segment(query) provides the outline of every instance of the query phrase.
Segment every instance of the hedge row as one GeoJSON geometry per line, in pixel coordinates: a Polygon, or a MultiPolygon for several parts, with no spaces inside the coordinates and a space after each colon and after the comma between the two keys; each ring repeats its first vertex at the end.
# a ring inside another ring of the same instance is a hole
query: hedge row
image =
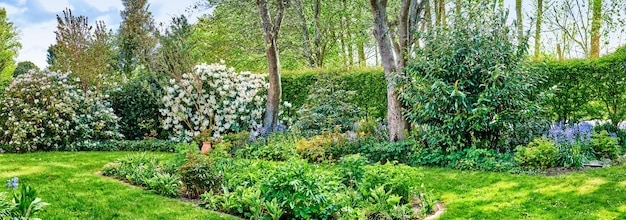
{"type": "Polygon", "coordinates": [[[283,100],[291,103],[296,110],[305,102],[310,91],[309,86],[313,85],[317,81],[317,77],[324,74],[334,75],[337,83],[345,82],[345,90],[356,91],[355,104],[367,113],[367,116],[373,118],[385,118],[387,109],[386,86],[386,82],[384,76],[384,70],[370,68],[368,69],[359,69],[346,71],[344,70],[310,70],[295,72],[287,72],[281,75],[281,79],[283,100]]]}
{"type": "Polygon", "coordinates": [[[541,87],[550,94],[547,99],[547,103],[554,118],[560,121],[578,121],[586,119],[609,119],[616,123],[625,119],[626,112],[626,46],[616,50],[615,53],[598,58],[581,60],[577,59],[562,61],[551,61],[534,64],[540,71],[544,71],[547,78],[546,82],[541,87]]]}

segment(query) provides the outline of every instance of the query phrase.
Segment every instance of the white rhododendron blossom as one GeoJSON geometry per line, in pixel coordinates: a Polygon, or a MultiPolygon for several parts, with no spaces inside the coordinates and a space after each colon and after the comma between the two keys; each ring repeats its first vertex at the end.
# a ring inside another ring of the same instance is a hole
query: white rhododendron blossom
{"type": "Polygon", "coordinates": [[[118,132],[118,118],[114,113],[107,102],[93,95],[90,91],[84,92],[73,85],[73,79],[69,78],[67,74],[62,74],[46,71],[30,71],[29,73],[16,77],[0,97],[0,128],[3,132],[0,136],[0,141],[8,151],[24,152],[38,150],[81,150],[86,148],[95,147],[96,142],[113,139],[122,137],[118,132]]]}
{"type": "Polygon", "coordinates": [[[237,73],[231,68],[227,68],[223,65],[215,64],[209,65],[204,64],[196,66],[194,73],[183,74],[180,80],[171,79],[169,85],[165,89],[165,94],[163,101],[165,108],[160,110],[164,118],[163,122],[164,129],[173,131],[172,141],[186,141],[206,130],[212,135],[214,139],[219,139],[225,134],[247,130],[260,123],[263,114],[268,85],[266,75],[254,74],[247,72],[237,73]]]}

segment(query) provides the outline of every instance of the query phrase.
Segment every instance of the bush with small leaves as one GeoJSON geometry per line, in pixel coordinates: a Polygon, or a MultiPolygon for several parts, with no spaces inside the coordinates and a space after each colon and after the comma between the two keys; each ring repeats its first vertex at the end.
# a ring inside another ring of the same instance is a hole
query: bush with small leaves
{"type": "Polygon", "coordinates": [[[545,138],[536,138],[530,143],[526,146],[519,146],[516,148],[517,152],[515,154],[514,159],[520,166],[532,168],[538,168],[542,169],[554,167],[556,164],[559,152],[559,150],[556,146],[555,143],[545,138]]]}
{"type": "Polygon", "coordinates": [[[608,132],[603,130],[598,133],[598,132],[592,134],[592,139],[590,145],[595,155],[599,159],[615,159],[619,157],[621,152],[620,148],[618,144],[618,139],[610,136],[608,132]]]}

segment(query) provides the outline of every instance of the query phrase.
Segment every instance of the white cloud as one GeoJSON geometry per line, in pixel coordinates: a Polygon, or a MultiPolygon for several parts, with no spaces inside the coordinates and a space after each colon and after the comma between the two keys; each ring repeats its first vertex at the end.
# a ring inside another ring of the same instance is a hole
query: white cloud
{"type": "Polygon", "coordinates": [[[50,21],[21,28],[22,35],[21,36],[22,48],[19,53],[18,61],[23,61],[27,60],[31,61],[41,68],[46,67],[46,56],[48,47],[55,42],[55,36],[54,32],[56,28],[56,21],[53,19],[50,21]]]}
{"type": "Polygon", "coordinates": [[[90,5],[100,11],[103,12],[110,10],[112,8],[116,9],[116,11],[120,11],[123,10],[123,5],[121,0],[111,1],[113,0],[82,0],[86,3],[90,5]]]}
{"type": "Polygon", "coordinates": [[[46,11],[54,13],[60,13],[66,8],[70,8],[68,9],[74,10],[74,7],[70,4],[68,0],[37,0],[38,3],[41,7],[43,9],[46,11]]]}
{"type": "Polygon", "coordinates": [[[7,15],[10,17],[14,17],[23,13],[28,9],[25,7],[15,7],[15,6],[4,3],[0,3],[0,8],[4,8],[7,12],[7,15]]]}

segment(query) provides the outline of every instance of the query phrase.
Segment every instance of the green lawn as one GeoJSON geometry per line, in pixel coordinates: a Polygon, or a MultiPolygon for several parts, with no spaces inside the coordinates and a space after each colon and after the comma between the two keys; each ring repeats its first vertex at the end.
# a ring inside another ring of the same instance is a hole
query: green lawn
{"type": "Polygon", "coordinates": [[[38,216],[44,219],[234,219],[234,218],[217,214],[191,204],[160,196],[140,188],[128,185],[120,181],[101,176],[96,174],[105,164],[130,153],[126,152],[102,153],[97,152],[79,153],[56,153],[8,154],[0,154],[0,181],[2,189],[6,180],[15,176],[19,177],[20,183],[34,186],[43,200],[51,205],[46,207],[46,211],[38,216]]]}
{"type": "MultiPolygon", "coordinates": [[[[621,166],[551,177],[484,172],[474,172],[435,168],[407,168],[405,174],[413,177],[412,182],[417,185],[422,183],[447,205],[448,209],[441,219],[626,219],[626,167],[621,166]]],[[[69,218],[92,219],[219,219],[220,215],[208,211],[173,199],[169,199],[115,180],[94,174],[105,164],[130,153],[120,153],[40,153],[21,155],[8,154],[0,155],[0,180],[5,180],[14,176],[20,177],[20,181],[36,187],[41,193],[41,197],[51,204],[41,216],[44,219],[65,219],[69,218]]]]}

